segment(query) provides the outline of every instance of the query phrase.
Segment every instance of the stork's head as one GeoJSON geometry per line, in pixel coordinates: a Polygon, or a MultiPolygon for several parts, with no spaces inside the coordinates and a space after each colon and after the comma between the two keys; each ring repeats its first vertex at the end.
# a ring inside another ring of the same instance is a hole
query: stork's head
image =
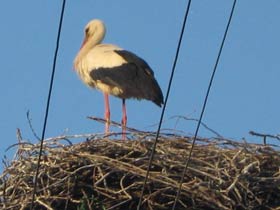
{"type": "Polygon", "coordinates": [[[100,43],[103,39],[105,35],[106,31],[105,25],[104,24],[101,20],[95,19],[93,20],[92,20],[86,25],[85,30],[85,35],[84,40],[82,46],[83,47],[89,40],[93,40],[93,42],[95,45],[100,43]]]}
{"type": "Polygon", "coordinates": [[[92,20],[86,25],[85,30],[85,36],[81,46],[80,50],[77,55],[74,61],[74,69],[78,69],[78,66],[82,58],[95,46],[101,43],[105,35],[106,29],[104,24],[101,20],[95,19],[93,20],[92,20]]]}

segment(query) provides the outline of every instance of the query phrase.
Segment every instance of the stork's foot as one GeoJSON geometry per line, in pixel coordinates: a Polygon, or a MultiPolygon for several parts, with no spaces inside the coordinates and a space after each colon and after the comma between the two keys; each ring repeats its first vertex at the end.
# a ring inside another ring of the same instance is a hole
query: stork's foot
{"type": "Polygon", "coordinates": [[[126,127],[124,126],[122,126],[122,140],[126,140],[126,127]]]}
{"type": "Polygon", "coordinates": [[[126,117],[123,117],[122,122],[122,140],[126,140],[126,124],[127,120],[126,117]]]}
{"type": "Polygon", "coordinates": [[[106,120],[105,127],[105,133],[106,135],[110,133],[110,121],[106,120]]]}

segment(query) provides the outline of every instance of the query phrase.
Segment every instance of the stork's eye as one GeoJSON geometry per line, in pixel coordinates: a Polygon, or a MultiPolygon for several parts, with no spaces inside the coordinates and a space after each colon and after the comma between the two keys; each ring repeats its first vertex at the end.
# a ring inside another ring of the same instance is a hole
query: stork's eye
{"type": "Polygon", "coordinates": [[[86,28],[85,31],[86,36],[89,32],[89,28],[86,28]]]}

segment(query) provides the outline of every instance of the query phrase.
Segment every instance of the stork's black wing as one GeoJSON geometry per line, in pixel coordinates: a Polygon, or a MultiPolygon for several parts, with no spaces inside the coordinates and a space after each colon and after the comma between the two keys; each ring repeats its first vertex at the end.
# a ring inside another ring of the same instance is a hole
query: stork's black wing
{"type": "Polygon", "coordinates": [[[125,59],[128,62],[119,66],[111,67],[103,67],[93,70],[90,74],[92,78],[112,87],[117,87],[123,90],[123,93],[116,96],[123,98],[131,98],[144,99],[151,100],[159,106],[163,103],[163,97],[162,92],[156,80],[155,80],[153,71],[145,61],[136,55],[128,51],[119,50],[115,52],[125,59]]]}

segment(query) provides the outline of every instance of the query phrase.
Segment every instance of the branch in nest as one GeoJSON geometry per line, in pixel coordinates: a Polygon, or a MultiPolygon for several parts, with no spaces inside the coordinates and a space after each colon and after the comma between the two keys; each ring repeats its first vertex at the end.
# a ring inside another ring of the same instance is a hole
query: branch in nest
{"type": "Polygon", "coordinates": [[[263,144],[266,145],[267,143],[266,139],[268,138],[266,137],[271,138],[275,139],[280,140],[280,136],[278,135],[265,134],[259,133],[252,131],[251,131],[248,133],[254,136],[263,137],[263,144]]]}

